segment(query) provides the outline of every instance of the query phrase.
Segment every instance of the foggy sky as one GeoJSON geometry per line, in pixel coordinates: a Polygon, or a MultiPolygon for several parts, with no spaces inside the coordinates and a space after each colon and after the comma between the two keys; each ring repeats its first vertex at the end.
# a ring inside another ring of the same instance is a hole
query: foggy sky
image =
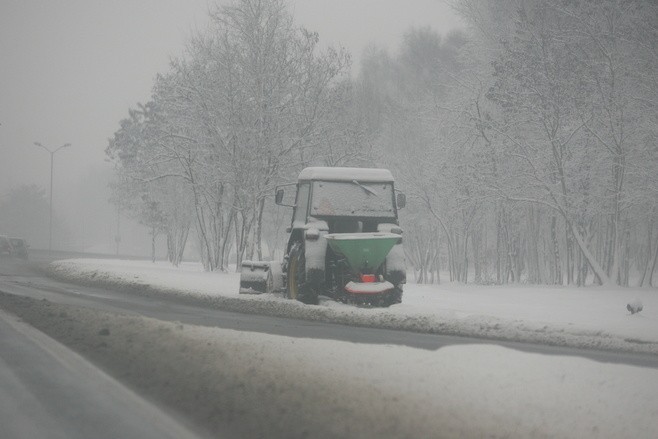
{"type": "MultiPolygon", "coordinates": [[[[209,0],[1,0],[0,12],[0,199],[14,187],[24,184],[36,184],[49,191],[50,155],[32,144],[39,141],[52,149],[69,142],[73,146],[55,154],[54,207],[70,221],[87,202],[78,198],[89,189],[81,188],[109,169],[104,154],[107,141],[118,128],[118,123],[136,103],[148,101],[154,76],[166,70],[170,56],[180,55],[189,36],[197,29],[206,28],[209,0]]],[[[459,20],[441,0],[290,0],[297,24],[318,32],[322,45],[343,45],[355,58],[354,73],[358,68],[358,56],[368,44],[373,43],[394,50],[403,33],[412,26],[431,26],[442,34],[461,25],[459,20]]]]}

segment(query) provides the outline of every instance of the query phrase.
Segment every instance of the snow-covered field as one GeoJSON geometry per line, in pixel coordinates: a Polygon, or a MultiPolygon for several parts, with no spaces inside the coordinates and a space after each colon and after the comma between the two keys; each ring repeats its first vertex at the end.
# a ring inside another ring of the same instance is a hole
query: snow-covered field
{"type": "Polygon", "coordinates": [[[57,261],[51,264],[52,271],[62,277],[124,286],[128,289],[141,286],[150,286],[149,291],[156,294],[174,294],[194,300],[213,302],[225,307],[247,311],[376,327],[396,328],[420,331],[546,343],[571,346],[658,353],[658,289],[646,289],[589,287],[585,288],[528,286],[524,285],[484,286],[454,284],[434,285],[407,284],[402,303],[386,309],[359,308],[325,299],[317,307],[290,301],[278,295],[251,296],[238,294],[239,275],[234,273],[206,273],[199,264],[186,263],[177,269],[164,262],[82,259],[57,261]],[[639,300],[644,305],[643,312],[632,315],[626,308],[627,303],[639,300]]]}
{"type": "MultiPolygon", "coordinates": [[[[234,404],[270,429],[298,438],[311,431],[314,437],[436,437],[581,438],[658,437],[658,370],[626,365],[600,363],[589,359],[526,353],[498,346],[470,344],[444,347],[435,351],[397,346],[367,345],[328,340],[312,340],[167,323],[151,323],[149,318],[133,324],[119,323],[110,330],[119,340],[131,325],[145,325],[135,333],[147,335],[150,324],[170,326],[168,334],[177,334],[186,349],[170,348],[187,359],[197,346],[208,358],[202,362],[190,357],[189,376],[197,363],[204,366],[200,376],[215,375],[224,377],[206,392],[227,392],[220,386],[239,381],[242,392],[234,404]]],[[[165,263],[123,261],[69,260],[55,262],[51,268],[60,276],[125,286],[127,291],[142,291],[139,285],[152,285],[148,294],[170,294],[222,304],[248,303],[258,312],[274,309],[278,314],[327,319],[363,325],[409,328],[495,337],[655,352],[658,339],[658,292],[654,289],[557,288],[520,286],[486,287],[457,285],[407,286],[402,304],[386,309],[359,308],[324,300],[317,306],[304,305],[275,296],[239,296],[237,274],[205,273],[197,264],[186,264],[177,270],[165,263]],[[645,310],[632,316],[625,308],[630,300],[642,300],[645,310]]],[[[146,341],[139,357],[158,344],[146,341]]],[[[171,335],[157,343],[175,343],[171,335]]],[[[174,358],[167,361],[179,365],[174,358]]]]}

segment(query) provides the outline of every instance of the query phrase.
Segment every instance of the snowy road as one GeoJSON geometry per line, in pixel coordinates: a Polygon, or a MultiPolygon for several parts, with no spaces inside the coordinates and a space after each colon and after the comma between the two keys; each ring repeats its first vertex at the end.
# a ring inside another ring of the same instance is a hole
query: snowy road
{"type": "Polygon", "coordinates": [[[0,311],[0,406],[1,436],[5,439],[34,438],[72,439],[99,438],[197,438],[166,414],[141,398],[73,352],[7,313],[0,311]]]}

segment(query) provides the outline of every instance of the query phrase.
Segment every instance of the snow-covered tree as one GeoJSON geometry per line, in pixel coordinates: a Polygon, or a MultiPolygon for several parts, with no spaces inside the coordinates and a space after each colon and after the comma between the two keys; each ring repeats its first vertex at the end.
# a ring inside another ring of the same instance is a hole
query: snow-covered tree
{"type": "Polygon", "coordinates": [[[143,184],[156,185],[165,197],[158,199],[161,207],[177,193],[190,204],[202,259],[207,270],[226,269],[231,248],[237,255],[238,268],[243,256],[262,258],[263,224],[266,197],[271,195],[276,184],[297,174],[302,165],[326,156],[335,161],[358,140],[358,129],[350,130],[342,125],[341,111],[350,97],[350,88],[340,81],[349,66],[349,58],[343,50],[319,50],[317,34],[295,26],[286,3],[280,0],[239,0],[225,6],[217,6],[212,9],[210,30],[197,34],[189,43],[185,55],[171,62],[171,70],[157,77],[148,116],[133,110],[112,141],[108,152],[132,182],[143,184]],[[342,143],[331,155],[324,154],[330,136],[342,143]],[[183,189],[172,191],[176,184],[183,189]]]}

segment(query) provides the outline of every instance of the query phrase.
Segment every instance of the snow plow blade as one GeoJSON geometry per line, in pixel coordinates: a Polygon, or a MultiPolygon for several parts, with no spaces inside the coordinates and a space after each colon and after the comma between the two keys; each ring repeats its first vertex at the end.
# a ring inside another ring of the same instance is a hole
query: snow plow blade
{"type": "Polygon", "coordinates": [[[240,287],[239,294],[256,294],[273,293],[273,278],[270,262],[254,261],[243,261],[241,266],[240,287]]]}

